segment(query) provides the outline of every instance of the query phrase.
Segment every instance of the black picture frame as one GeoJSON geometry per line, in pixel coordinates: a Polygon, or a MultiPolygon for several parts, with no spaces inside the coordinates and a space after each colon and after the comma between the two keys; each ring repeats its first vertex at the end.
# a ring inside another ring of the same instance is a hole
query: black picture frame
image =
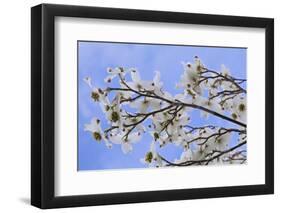
{"type": "Polygon", "coordinates": [[[42,4],[31,8],[31,113],[31,204],[42,209],[51,208],[113,204],[149,202],[189,199],[210,198],[267,194],[274,194],[274,20],[269,18],[262,18],[216,15],[186,13],[140,10],[119,9],[96,7],[74,6],[46,4],[42,4]],[[265,162],[265,184],[257,185],[235,186],[216,187],[212,188],[184,189],[156,191],[105,194],[62,196],[58,197],[54,196],[55,182],[54,158],[55,142],[55,87],[54,62],[55,58],[54,49],[54,21],[56,16],[109,19],[154,22],[191,24],[244,27],[259,28],[264,28],[266,33],[265,63],[266,79],[265,77],[266,91],[266,112],[265,162]]]}

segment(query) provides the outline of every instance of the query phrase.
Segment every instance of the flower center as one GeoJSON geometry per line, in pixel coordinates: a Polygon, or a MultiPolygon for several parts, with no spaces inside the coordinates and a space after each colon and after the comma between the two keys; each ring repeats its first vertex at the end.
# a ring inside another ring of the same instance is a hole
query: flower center
{"type": "Polygon", "coordinates": [[[239,111],[243,112],[244,111],[245,111],[246,106],[244,104],[240,104],[239,107],[239,111]]]}
{"type": "Polygon", "coordinates": [[[237,114],[236,113],[232,113],[232,115],[231,115],[233,119],[237,119],[237,114]]]}
{"type": "Polygon", "coordinates": [[[114,111],[113,111],[111,115],[111,118],[113,122],[115,122],[119,120],[119,118],[120,118],[118,113],[114,111]]]}
{"type": "Polygon", "coordinates": [[[159,140],[159,135],[156,131],[154,134],[154,136],[155,142],[158,138],[159,140]]]}
{"type": "Polygon", "coordinates": [[[201,72],[201,71],[203,67],[199,65],[198,65],[196,69],[197,69],[197,72],[201,72]]]}
{"type": "Polygon", "coordinates": [[[153,157],[153,153],[151,152],[147,152],[149,153],[146,153],[145,157],[145,161],[149,163],[151,163],[153,157]]]}
{"type": "Polygon", "coordinates": [[[93,132],[93,136],[96,141],[100,141],[102,138],[100,133],[98,132],[93,132]]]}
{"type": "Polygon", "coordinates": [[[100,97],[98,93],[96,92],[92,92],[91,96],[94,100],[95,101],[99,101],[99,97],[100,97]]]}

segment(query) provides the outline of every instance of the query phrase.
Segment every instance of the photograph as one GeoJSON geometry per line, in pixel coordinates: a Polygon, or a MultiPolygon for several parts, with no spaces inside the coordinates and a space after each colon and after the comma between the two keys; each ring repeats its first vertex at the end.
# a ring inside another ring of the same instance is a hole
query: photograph
{"type": "Polygon", "coordinates": [[[78,120],[77,124],[78,146],[77,171],[134,169],[203,166],[242,166],[247,165],[247,47],[210,46],[170,44],[91,41],[77,40],[78,120]]]}
{"type": "MultiPolygon", "coordinates": [[[[168,201],[274,194],[274,18],[270,18],[244,14],[236,15],[213,13],[208,5],[206,13],[199,13],[195,11],[159,10],[71,5],[49,4],[44,3],[31,7],[31,194],[31,204],[41,209],[168,201]]],[[[205,211],[211,210],[208,204],[205,211]]],[[[226,209],[232,204],[225,204],[226,209]]],[[[245,203],[250,203],[243,198],[245,203]]]]}

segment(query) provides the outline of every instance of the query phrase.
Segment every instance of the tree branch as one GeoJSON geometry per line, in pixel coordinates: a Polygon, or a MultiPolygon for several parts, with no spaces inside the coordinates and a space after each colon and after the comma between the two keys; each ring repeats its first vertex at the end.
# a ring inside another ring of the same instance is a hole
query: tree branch
{"type": "Polygon", "coordinates": [[[220,157],[240,147],[246,144],[247,142],[248,141],[243,141],[245,142],[240,143],[235,146],[234,146],[227,150],[223,151],[216,155],[210,158],[211,159],[198,160],[192,161],[194,160],[187,161],[180,163],[174,163],[166,159],[160,155],[159,155],[162,160],[167,163],[167,166],[190,166],[196,164],[200,164],[205,163],[205,165],[206,165],[212,161],[219,158],[220,157]]]}

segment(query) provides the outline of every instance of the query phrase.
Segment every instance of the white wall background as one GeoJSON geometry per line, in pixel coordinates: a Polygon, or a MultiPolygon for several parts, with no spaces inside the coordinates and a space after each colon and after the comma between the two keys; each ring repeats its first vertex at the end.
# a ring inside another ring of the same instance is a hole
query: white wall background
{"type": "MultiPolygon", "coordinates": [[[[1,1],[0,17],[0,52],[1,56],[0,67],[0,92],[1,96],[0,115],[0,141],[1,145],[0,154],[0,163],[1,167],[0,182],[0,212],[39,212],[40,210],[29,205],[30,189],[30,7],[43,2],[35,0],[23,1],[22,0],[1,1]]],[[[136,1],[124,0],[115,1],[111,0],[104,1],[100,0],[63,0],[51,1],[45,0],[44,3],[70,4],[74,4],[111,7],[118,7],[142,9],[164,10],[202,13],[235,15],[269,17],[275,18],[275,83],[275,130],[277,134],[280,130],[281,126],[280,112],[281,104],[280,87],[281,73],[278,71],[281,67],[280,61],[277,60],[281,54],[280,38],[281,36],[281,15],[279,2],[274,0],[254,1],[237,0],[233,1],[217,0],[208,1],[198,0],[191,1],[185,0],[174,0],[170,1],[158,0],[151,1],[140,0],[136,1]]],[[[139,204],[119,205],[50,210],[52,212],[91,212],[95,211],[104,212],[110,212],[115,211],[124,213],[133,211],[146,212],[156,211],[163,212],[179,211],[190,212],[239,212],[270,211],[280,207],[281,197],[281,170],[280,165],[281,159],[280,146],[281,137],[276,134],[275,141],[275,195],[195,200],[189,201],[180,201],[139,204]]]]}

